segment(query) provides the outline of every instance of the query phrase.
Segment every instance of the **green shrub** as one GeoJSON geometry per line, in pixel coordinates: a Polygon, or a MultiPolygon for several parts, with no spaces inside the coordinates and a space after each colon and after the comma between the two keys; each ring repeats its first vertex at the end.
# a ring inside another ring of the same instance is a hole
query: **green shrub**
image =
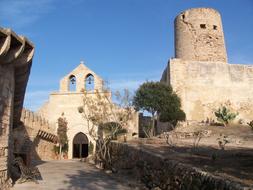
{"type": "MultiPolygon", "coordinates": [[[[54,144],[54,148],[53,149],[56,154],[60,154],[60,147],[55,145],[54,144]]],[[[62,148],[62,152],[67,153],[68,151],[68,143],[66,143],[62,148]]]]}
{"type": "Polygon", "coordinates": [[[238,113],[232,113],[229,109],[224,106],[223,106],[220,108],[216,111],[215,110],[215,115],[218,121],[223,123],[225,127],[233,120],[237,117],[238,113]]]}
{"type": "Polygon", "coordinates": [[[94,146],[94,144],[90,141],[89,145],[88,146],[88,152],[90,154],[88,155],[93,154],[94,146]]]}

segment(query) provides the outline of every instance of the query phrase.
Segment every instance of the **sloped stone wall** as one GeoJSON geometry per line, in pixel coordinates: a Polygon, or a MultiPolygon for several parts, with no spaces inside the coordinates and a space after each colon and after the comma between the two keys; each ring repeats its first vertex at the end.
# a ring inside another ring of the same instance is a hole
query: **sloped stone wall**
{"type": "Polygon", "coordinates": [[[146,186],[146,188],[160,190],[158,189],[167,190],[186,190],[190,189],[199,190],[250,190],[250,187],[245,187],[241,184],[233,182],[223,178],[215,176],[209,173],[204,172],[199,169],[183,163],[181,163],[175,160],[171,160],[167,159],[161,155],[146,150],[141,148],[136,145],[132,145],[115,142],[112,143],[115,161],[113,163],[113,167],[119,170],[124,169],[132,170],[135,174],[137,179],[141,180],[146,186]]]}

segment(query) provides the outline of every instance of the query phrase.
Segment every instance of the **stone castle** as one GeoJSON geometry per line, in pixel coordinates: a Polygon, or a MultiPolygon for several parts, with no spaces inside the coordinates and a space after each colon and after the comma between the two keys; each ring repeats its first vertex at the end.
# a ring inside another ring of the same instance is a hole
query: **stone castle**
{"type": "Polygon", "coordinates": [[[182,103],[182,107],[186,115],[187,120],[204,121],[209,121],[215,119],[214,113],[221,105],[225,105],[234,111],[239,113],[238,118],[248,121],[252,120],[253,110],[253,66],[246,65],[228,64],[221,18],[219,12],[210,8],[193,8],[183,12],[176,17],[174,22],[175,28],[175,58],[170,59],[167,66],[162,75],[161,81],[172,86],[174,91],[180,96],[182,103]]]}
{"type": "MultiPolygon", "coordinates": [[[[57,139],[56,134],[57,120],[63,113],[68,122],[68,132],[69,144],[68,159],[87,156],[88,144],[92,140],[89,136],[86,126],[86,122],[78,112],[78,107],[84,102],[82,101],[83,95],[82,90],[86,90],[91,97],[95,89],[103,93],[111,93],[104,89],[102,77],[100,77],[82,63],[61,80],[59,92],[54,92],[50,94],[49,99],[40,109],[38,113],[34,113],[28,110],[23,109],[23,105],[24,97],[34,54],[34,46],[27,38],[18,35],[9,29],[0,28],[0,189],[7,189],[11,182],[10,177],[14,156],[21,156],[28,165],[31,159],[40,159],[45,160],[55,158],[51,150],[55,146],[57,139]],[[74,89],[70,84],[75,84],[74,89]]],[[[227,105],[232,109],[239,112],[239,118],[246,120],[252,120],[253,110],[253,66],[243,65],[228,64],[223,31],[222,27],[221,16],[216,10],[208,8],[196,8],[187,10],[178,15],[175,20],[175,58],[170,59],[167,66],[162,75],[161,82],[171,85],[176,93],[181,97],[182,103],[182,107],[186,114],[188,120],[194,120],[198,121],[212,120],[214,116],[213,112],[221,105],[227,105]]],[[[129,123],[129,133],[141,133],[141,123],[147,123],[151,122],[147,118],[138,116],[138,113],[133,113],[133,118],[129,123]]]]}

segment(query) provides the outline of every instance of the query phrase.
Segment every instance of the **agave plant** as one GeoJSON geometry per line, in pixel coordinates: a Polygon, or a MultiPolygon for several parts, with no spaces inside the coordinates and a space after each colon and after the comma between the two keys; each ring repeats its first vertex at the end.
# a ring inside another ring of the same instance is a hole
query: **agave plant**
{"type": "Polygon", "coordinates": [[[233,120],[237,117],[238,113],[234,113],[229,110],[229,109],[224,106],[223,106],[220,108],[216,111],[215,110],[215,115],[218,121],[222,122],[226,128],[227,125],[228,127],[229,122],[233,120]]]}

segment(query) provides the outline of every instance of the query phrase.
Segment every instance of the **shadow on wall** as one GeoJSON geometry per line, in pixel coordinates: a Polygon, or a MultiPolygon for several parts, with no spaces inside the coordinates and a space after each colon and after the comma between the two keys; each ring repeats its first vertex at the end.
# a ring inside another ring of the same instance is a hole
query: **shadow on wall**
{"type": "MultiPolygon", "coordinates": [[[[33,135],[33,132],[31,128],[27,129],[21,121],[18,126],[13,129],[13,139],[14,147],[13,151],[14,157],[21,157],[23,160],[25,165],[31,167],[29,166],[34,166],[43,163],[40,158],[36,151],[36,146],[38,146],[37,134],[35,132],[33,135]],[[31,162],[35,159],[40,161],[38,162],[31,162]],[[27,131],[27,130],[31,130],[32,131],[27,131]]],[[[18,179],[20,178],[20,172],[18,168],[14,166],[13,165],[11,172],[11,177],[14,182],[18,179]]]]}
{"type": "Polygon", "coordinates": [[[13,133],[14,139],[13,137],[14,143],[14,153],[15,157],[18,156],[22,157],[26,165],[30,166],[32,164],[32,160],[42,160],[36,151],[36,148],[38,145],[40,141],[40,139],[37,135],[37,133],[35,130],[34,132],[32,128],[27,128],[23,125],[22,121],[18,127],[14,129],[13,133]]]}
{"type": "Polygon", "coordinates": [[[0,125],[1,123],[0,128],[0,137],[4,134],[5,134],[6,129],[5,128],[4,124],[3,123],[4,111],[6,108],[6,106],[3,100],[0,100],[0,125]]]}

